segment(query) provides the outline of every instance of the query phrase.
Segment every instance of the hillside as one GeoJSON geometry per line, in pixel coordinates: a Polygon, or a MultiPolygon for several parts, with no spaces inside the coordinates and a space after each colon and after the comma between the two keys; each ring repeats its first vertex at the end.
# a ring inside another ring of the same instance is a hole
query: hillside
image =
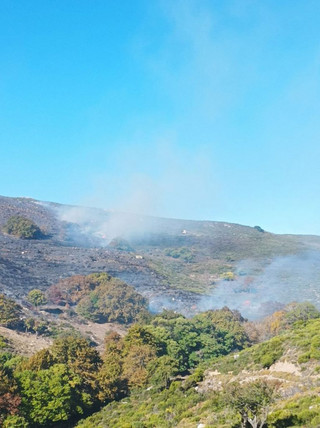
{"type": "Polygon", "coordinates": [[[106,272],[127,282],[149,299],[151,310],[159,310],[164,307],[191,314],[213,306],[218,307],[225,304],[236,307],[250,317],[272,312],[279,304],[294,300],[310,299],[317,302],[320,288],[320,270],[316,267],[320,254],[320,238],[315,236],[277,235],[257,228],[220,222],[177,220],[138,216],[90,208],[73,207],[37,201],[32,199],[0,197],[0,228],[4,226],[11,216],[23,216],[33,221],[43,232],[43,239],[22,239],[0,232],[0,289],[18,300],[23,299],[29,290],[36,287],[44,290],[61,279],[78,274],[84,275],[95,272],[106,272]],[[293,275],[293,267],[299,265],[299,275],[293,275]],[[284,290],[284,296],[274,290],[284,290]],[[314,267],[311,277],[309,267],[314,267]]]}
{"type": "Polygon", "coordinates": [[[226,357],[221,357],[197,369],[192,376],[175,380],[168,389],[159,389],[154,384],[145,389],[132,393],[131,397],[111,403],[102,410],[86,420],[80,422],[77,426],[83,428],[94,426],[101,428],[113,427],[117,428],[130,427],[146,428],[151,427],[207,428],[212,427],[240,427],[240,416],[230,405],[230,398],[227,393],[235,387],[241,390],[247,385],[252,386],[257,382],[264,381],[276,388],[277,394],[275,401],[268,409],[267,427],[319,427],[320,386],[319,363],[319,339],[320,319],[305,322],[300,322],[292,329],[265,342],[226,357]]]}

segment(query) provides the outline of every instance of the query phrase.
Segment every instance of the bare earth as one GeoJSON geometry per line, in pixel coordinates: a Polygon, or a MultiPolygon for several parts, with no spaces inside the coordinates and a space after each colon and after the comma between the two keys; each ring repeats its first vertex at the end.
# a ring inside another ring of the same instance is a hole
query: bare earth
{"type": "Polygon", "coordinates": [[[52,339],[48,338],[49,337],[38,336],[34,334],[27,333],[17,332],[13,330],[0,326],[0,335],[8,339],[10,347],[12,347],[18,354],[26,356],[30,356],[36,352],[48,347],[52,344],[52,339]]]}

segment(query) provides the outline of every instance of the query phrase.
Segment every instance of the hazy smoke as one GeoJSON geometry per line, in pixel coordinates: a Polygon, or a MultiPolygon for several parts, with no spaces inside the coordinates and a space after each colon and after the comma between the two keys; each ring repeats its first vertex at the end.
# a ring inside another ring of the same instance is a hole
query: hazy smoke
{"type": "Polygon", "coordinates": [[[149,233],[155,232],[157,228],[157,222],[155,218],[141,215],[101,210],[92,208],[76,207],[61,207],[57,209],[59,220],[67,222],[69,239],[79,244],[106,246],[115,238],[132,239],[143,236],[149,233]]]}
{"type": "MultiPolygon", "coordinates": [[[[151,296],[150,302],[151,308],[156,311],[164,307],[190,314],[194,311],[198,312],[227,306],[232,309],[236,309],[249,319],[257,319],[272,313],[288,303],[295,301],[299,302],[308,301],[314,304],[320,309],[320,252],[315,250],[294,255],[279,257],[270,261],[262,260],[245,260],[239,263],[235,271],[235,280],[231,281],[220,280],[210,296],[200,297],[196,295],[192,298],[196,308],[192,308],[188,299],[173,297],[159,294],[151,296]]],[[[70,240],[75,243],[97,246],[106,246],[115,238],[121,238],[131,242],[138,238],[146,237],[150,234],[161,234],[166,233],[181,234],[181,223],[172,221],[168,222],[160,218],[79,207],[60,207],[58,211],[60,219],[67,222],[70,240]]]]}
{"type": "Polygon", "coordinates": [[[257,319],[273,312],[289,302],[295,301],[300,302],[305,301],[309,301],[314,304],[320,309],[320,253],[315,251],[301,254],[276,258],[265,267],[263,269],[261,274],[257,276],[256,271],[262,268],[259,262],[245,261],[239,264],[235,281],[221,281],[213,292],[211,296],[201,300],[200,305],[201,310],[220,308],[224,306],[239,310],[244,316],[250,319],[257,319]]]}

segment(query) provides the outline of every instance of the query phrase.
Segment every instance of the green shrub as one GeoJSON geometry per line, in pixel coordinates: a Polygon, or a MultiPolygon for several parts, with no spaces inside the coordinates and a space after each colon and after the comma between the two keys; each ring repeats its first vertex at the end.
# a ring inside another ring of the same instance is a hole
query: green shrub
{"type": "Polygon", "coordinates": [[[8,219],[7,223],[3,227],[3,231],[8,234],[24,239],[38,239],[44,236],[43,235],[39,227],[29,219],[21,216],[13,216],[8,219]]]}
{"type": "Polygon", "coordinates": [[[47,303],[46,297],[42,291],[38,289],[32,289],[28,294],[27,298],[30,303],[37,307],[37,306],[42,305],[47,303]]]}
{"type": "Polygon", "coordinates": [[[8,346],[7,341],[8,340],[4,337],[0,335],[0,350],[3,349],[4,349],[8,346]]]}
{"type": "Polygon", "coordinates": [[[94,322],[101,323],[108,322],[131,323],[138,320],[139,316],[142,319],[147,310],[147,300],[132,287],[117,278],[116,278],[104,272],[92,274],[86,276],[78,275],[62,280],[57,284],[50,287],[47,293],[48,300],[55,304],[76,306],[76,312],[82,316],[94,322]]]}
{"type": "Polygon", "coordinates": [[[166,249],[164,254],[175,259],[181,259],[185,261],[186,262],[191,262],[194,258],[193,252],[189,249],[186,247],[180,247],[182,248],[170,249],[166,249]]]}
{"type": "Polygon", "coordinates": [[[17,328],[21,327],[22,323],[21,318],[22,312],[22,308],[11,299],[7,297],[3,294],[0,294],[0,325],[10,328],[17,328]]]}
{"type": "Polygon", "coordinates": [[[3,428],[28,428],[29,426],[29,425],[25,418],[20,416],[14,415],[9,415],[5,420],[3,424],[3,428]]]}
{"type": "Polygon", "coordinates": [[[231,271],[226,271],[228,272],[224,272],[221,276],[221,280],[222,279],[225,281],[234,281],[236,277],[234,273],[231,271]]]}

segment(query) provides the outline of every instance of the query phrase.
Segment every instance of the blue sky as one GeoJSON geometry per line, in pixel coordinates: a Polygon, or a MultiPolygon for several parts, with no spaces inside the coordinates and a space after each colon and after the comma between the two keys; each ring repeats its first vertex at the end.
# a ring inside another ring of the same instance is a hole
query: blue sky
{"type": "Polygon", "coordinates": [[[1,0],[0,5],[0,156],[0,194],[8,196],[25,196],[64,203],[90,205],[170,217],[218,220],[261,226],[270,231],[281,233],[320,233],[320,72],[320,2],[316,0],[223,0],[194,0],[121,0],[81,0],[23,1],[1,0]]]}

